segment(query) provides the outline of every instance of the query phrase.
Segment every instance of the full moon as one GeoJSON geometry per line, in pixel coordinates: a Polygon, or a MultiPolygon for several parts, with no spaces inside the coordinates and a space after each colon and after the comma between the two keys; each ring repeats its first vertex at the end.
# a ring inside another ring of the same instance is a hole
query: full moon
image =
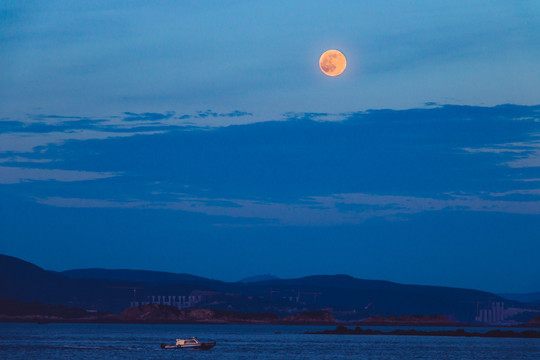
{"type": "Polygon", "coordinates": [[[328,50],[322,54],[319,60],[319,64],[321,71],[325,74],[329,76],[337,76],[341,74],[345,70],[346,66],[346,59],[344,55],[340,51],[336,50],[328,50]]]}

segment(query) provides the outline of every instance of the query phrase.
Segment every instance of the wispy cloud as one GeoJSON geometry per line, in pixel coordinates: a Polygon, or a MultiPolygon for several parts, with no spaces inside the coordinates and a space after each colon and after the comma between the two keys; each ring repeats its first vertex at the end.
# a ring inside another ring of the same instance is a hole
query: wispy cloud
{"type": "Polygon", "coordinates": [[[32,117],[37,120],[46,120],[53,119],[58,120],[56,119],[67,120],[80,120],[84,119],[84,117],[78,116],[67,116],[63,115],[47,114],[36,114],[38,115],[33,115],[32,117]]]}
{"type": "Polygon", "coordinates": [[[248,116],[253,116],[253,114],[248,112],[237,110],[231,112],[225,113],[219,113],[209,109],[205,111],[199,111],[194,115],[190,114],[186,114],[176,117],[179,119],[192,119],[212,117],[213,118],[221,117],[230,118],[248,116]]]}
{"type": "MultiPolygon", "coordinates": [[[[528,195],[540,196],[540,189],[538,188],[534,188],[532,189],[522,189],[514,190],[503,192],[498,193],[494,192],[489,193],[489,196],[494,197],[506,197],[514,195],[525,195],[530,196],[528,195]]],[[[540,179],[529,179],[525,180],[530,182],[530,180],[536,181],[540,181],[540,179]]]]}
{"type": "Polygon", "coordinates": [[[15,133],[19,132],[32,133],[65,132],[76,130],[88,129],[103,130],[104,128],[111,119],[95,119],[71,116],[49,115],[38,114],[38,115],[29,114],[24,120],[0,119],[0,134],[5,133],[15,133]]]}
{"type": "Polygon", "coordinates": [[[162,131],[128,132],[116,132],[92,130],[75,130],[67,132],[52,132],[42,133],[26,132],[8,133],[0,134],[0,153],[5,152],[32,152],[38,147],[48,146],[54,144],[62,144],[67,141],[74,140],[80,141],[94,139],[106,139],[120,137],[128,137],[141,134],[148,135],[160,133],[162,131]]]}
{"type": "MultiPolygon", "coordinates": [[[[309,113],[303,112],[299,113],[291,112],[288,112],[281,115],[289,120],[299,120],[322,121],[341,121],[345,120],[350,117],[351,117],[352,113],[309,113]]],[[[362,114],[359,112],[355,114],[362,114]]]]}
{"type": "Polygon", "coordinates": [[[149,113],[151,112],[139,113],[126,112],[123,114],[128,115],[123,118],[124,121],[160,121],[169,119],[173,117],[175,113],[174,111],[169,111],[165,113],[149,113]]]}
{"type": "Polygon", "coordinates": [[[25,168],[15,167],[0,166],[0,184],[13,184],[32,181],[53,181],[68,182],[94,180],[114,177],[119,175],[119,174],[108,172],[96,172],[72,170],[52,169],[25,168]]]}
{"type": "MultiPolygon", "coordinates": [[[[500,164],[513,168],[525,168],[540,167],[540,140],[532,140],[529,142],[523,142],[505,143],[487,147],[469,148],[462,149],[470,153],[480,153],[503,154],[515,154],[512,160],[503,162],[500,164]]],[[[540,135],[535,136],[539,137],[540,135]]]]}
{"type": "Polygon", "coordinates": [[[358,224],[373,218],[404,219],[408,216],[425,212],[446,211],[462,211],[493,212],[515,214],[540,214],[540,201],[508,201],[482,198],[470,195],[446,195],[441,198],[425,198],[419,197],[355,193],[353,194],[337,194],[329,196],[313,196],[294,203],[287,203],[240,199],[202,198],[179,195],[172,201],[152,201],[136,199],[129,201],[52,197],[36,199],[38,203],[57,207],[92,208],[117,208],[162,209],[190,212],[233,219],[250,218],[266,220],[268,224],[275,224],[297,226],[328,226],[344,224],[358,224]]]}
{"type": "Polygon", "coordinates": [[[51,159],[39,158],[35,158],[19,156],[8,156],[10,157],[0,158],[0,163],[49,163],[54,161],[51,159]]]}

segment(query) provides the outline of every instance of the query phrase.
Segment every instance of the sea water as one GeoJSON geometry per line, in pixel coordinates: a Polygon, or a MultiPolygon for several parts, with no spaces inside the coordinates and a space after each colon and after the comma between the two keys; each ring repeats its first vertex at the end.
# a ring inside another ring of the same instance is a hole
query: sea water
{"type": "MultiPolygon", "coordinates": [[[[442,337],[417,336],[337,335],[308,335],[303,332],[330,329],[335,327],[230,325],[150,325],[104,324],[0,324],[0,359],[86,359],[221,359],[368,359],[372,360],[407,359],[458,359],[462,360],[473,359],[485,360],[512,359],[540,360],[540,339],[442,337]],[[176,338],[186,338],[197,336],[202,341],[216,341],[217,345],[209,351],[170,349],[161,350],[160,343],[174,344],[176,338]]],[[[470,328],[466,331],[479,331],[470,328]]]]}

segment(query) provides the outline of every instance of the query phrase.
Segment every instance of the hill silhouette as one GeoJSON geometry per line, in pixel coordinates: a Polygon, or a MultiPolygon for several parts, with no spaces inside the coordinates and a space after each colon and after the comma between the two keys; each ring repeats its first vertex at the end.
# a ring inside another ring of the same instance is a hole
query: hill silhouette
{"type": "Polygon", "coordinates": [[[282,317],[303,311],[315,311],[330,308],[337,320],[357,320],[373,316],[430,315],[445,315],[451,320],[473,322],[477,311],[477,305],[494,301],[509,301],[491,293],[476,290],[446,287],[400,284],[387,281],[358,279],[348,275],[321,275],[292,279],[273,279],[254,282],[226,282],[185,274],[137,270],[78,269],[59,273],[45,270],[33,264],[10,256],[0,255],[0,300],[38,301],[47,304],[74,306],[82,308],[119,313],[132,305],[131,301],[149,300],[152,295],[167,296],[202,294],[200,307],[241,312],[264,313],[272,312],[282,317]]]}
{"type": "Polygon", "coordinates": [[[249,276],[251,277],[244,278],[239,281],[240,282],[246,283],[257,282],[272,280],[276,280],[281,279],[277,277],[269,274],[260,274],[262,275],[249,276]]]}
{"type": "Polygon", "coordinates": [[[77,269],[64,271],[60,273],[65,276],[74,279],[90,279],[113,280],[137,282],[156,285],[187,284],[193,284],[209,286],[217,286],[224,282],[209,279],[189,274],[174,273],[144,270],[133,270],[123,269],[113,270],[94,268],[89,269],[77,269]]]}

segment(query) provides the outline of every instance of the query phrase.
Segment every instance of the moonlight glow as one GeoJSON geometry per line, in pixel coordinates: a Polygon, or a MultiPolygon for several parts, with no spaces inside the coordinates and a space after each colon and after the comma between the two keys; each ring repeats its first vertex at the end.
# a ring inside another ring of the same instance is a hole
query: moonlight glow
{"type": "Polygon", "coordinates": [[[328,50],[322,54],[319,60],[319,64],[321,71],[325,74],[329,76],[337,76],[341,74],[345,70],[346,66],[346,59],[344,55],[340,51],[336,50],[328,50]]]}

